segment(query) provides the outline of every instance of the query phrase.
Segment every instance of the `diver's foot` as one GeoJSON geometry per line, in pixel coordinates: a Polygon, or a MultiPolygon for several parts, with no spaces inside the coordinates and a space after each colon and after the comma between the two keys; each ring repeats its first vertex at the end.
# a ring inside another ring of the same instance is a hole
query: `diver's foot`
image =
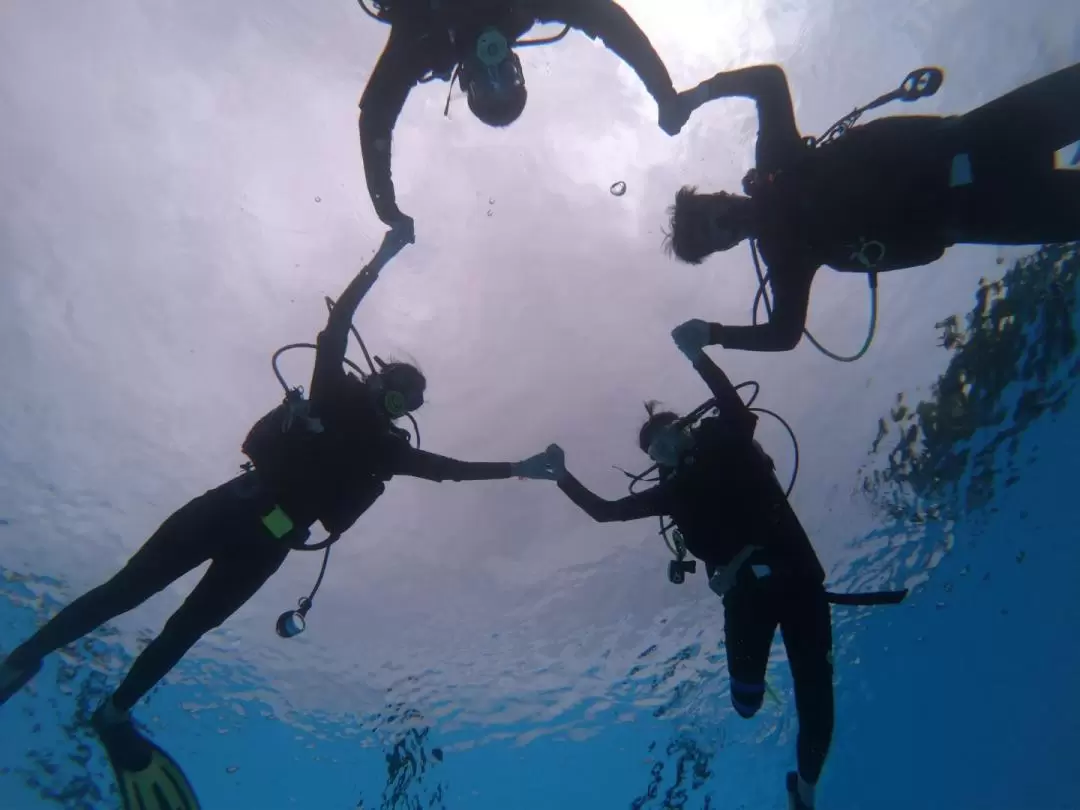
{"type": "Polygon", "coordinates": [[[152,748],[136,728],[129,712],[117,708],[110,697],[95,711],[91,718],[91,724],[114,762],[122,766],[125,771],[135,772],[145,769],[150,763],[152,755],[152,748]]]}
{"type": "Polygon", "coordinates": [[[18,666],[12,663],[10,657],[0,665],[0,705],[2,705],[24,687],[42,668],[42,663],[40,659],[24,666],[18,666]]]}
{"type": "Polygon", "coordinates": [[[788,810],[814,810],[813,795],[813,786],[801,782],[796,772],[788,772],[786,779],[786,787],[788,795],[788,810]]]}
{"type": "Polygon", "coordinates": [[[111,697],[92,716],[91,723],[98,736],[114,772],[124,808],[184,810],[200,810],[201,806],[189,781],[178,764],[164,751],[144,736],[136,727],[129,712],[117,709],[111,697]]]}
{"type": "Polygon", "coordinates": [[[117,708],[111,695],[99,707],[94,713],[92,717],[92,723],[95,729],[99,731],[104,727],[105,728],[131,723],[131,716],[129,711],[117,708]]]}

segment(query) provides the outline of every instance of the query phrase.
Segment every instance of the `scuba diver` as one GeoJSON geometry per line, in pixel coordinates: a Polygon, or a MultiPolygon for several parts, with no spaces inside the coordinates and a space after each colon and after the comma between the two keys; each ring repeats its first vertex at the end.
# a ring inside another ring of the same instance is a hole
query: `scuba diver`
{"type": "MultiPolygon", "coordinates": [[[[703,350],[710,337],[705,325],[691,321],[676,328],[671,335],[713,394],[709,403],[716,412],[693,427],[674,413],[655,410],[655,402],[646,405],[649,414],[638,435],[639,446],[658,465],[659,484],[616,501],[606,501],[589,490],[566,470],[564,453],[558,445],[548,447],[549,461],[560,489],[594,520],[601,522],[630,521],[653,516],[671,516],[686,551],[705,563],[710,589],[723,599],[726,643],[732,704],[739,715],[749,719],[761,708],[766,690],[765,676],[775,629],[779,625],[790,661],[798,719],[797,772],[788,773],[787,788],[792,810],[814,808],[814,792],[831,743],[834,719],[831,604],[891,604],[901,601],[907,592],[836,594],[824,590],[825,572],[808,537],[775,474],[775,464],[754,439],[758,416],[740,398],[738,390],[703,350]]],[[[679,556],[679,565],[692,572],[697,563],[684,563],[679,556]]]]}
{"type": "MultiPolygon", "coordinates": [[[[559,22],[601,41],[634,69],[659,106],[659,125],[669,134],[676,135],[691,114],[688,97],[676,94],[666,67],[649,41],[627,12],[612,0],[457,0],[391,0],[378,4],[378,18],[391,24],[389,39],[372,72],[360,102],[359,130],[367,185],[377,215],[387,226],[399,228],[412,239],[414,222],[397,207],[391,169],[391,134],[411,89],[418,83],[439,79],[452,82],[456,79],[467,96],[469,108],[478,119],[492,127],[507,127],[518,118],[526,106],[527,94],[521,62],[513,47],[531,43],[519,40],[537,23],[559,22]]],[[[532,45],[557,40],[561,35],[549,40],[532,41],[532,45]]]]}
{"type": "Polygon", "coordinates": [[[1058,153],[1080,139],[1080,67],[1079,63],[1033,81],[961,116],[891,116],[854,126],[861,113],[895,99],[910,101],[936,93],[944,75],[935,67],[911,72],[900,88],[851,113],[818,139],[801,137],[795,121],[790,90],[783,69],[773,64],[722,72],[688,92],[694,108],[716,98],[743,97],[754,99],[759,117],[756,165],[743,180],[745,196],[725,192],[701,193],[689,186],[680,189],[671,210],[666,248],[684,263],[699,264],[712,252],[727,250],[749,238],[769,318],[764,323],[751,326],[710,325],[709,344],[748,351],[785,351],[795,348],[804,333],[812,280],[822,264],[839,271],[868,273],[876,312],[876,273],[934,263],[954,244],[1025,245],[1080,240],[1080,177],[1058,153]],[[759,250],[768,272],[763,277],[758,259],[759,250]],[[772,288],[772,303],[765,294],[766,283],[772,288]]]}
{"type": "MultiPolygon", "coordinates": [[[[155,639],[138,655],[125,679],[93,714],[93,723],[119,772],[125,762],[135,762],[141,769],[118,780],[121,785],[153,795],[156,783],[173,773],[161,757],[153,758],[129,716],[134,705],[159,682],[203,635],[222,624],[260,589],[293,550],[329,548],[378,498],[393,475],[405,475],[437,482],[551,478],[542,454],[514,463],[467,462],[412,448],[407,432],[393,424],[422,406],[427,380],[413,364],[379,361],[380,369],[363,379],[343,369],[354,310],[378,275],[374,259],[346,288],[318,337],[309,399],[305,400],[296,388],[288,392],[285,402],[261,418],[249,432],[242,449],[250,459],[241,475],[195,498],[167,518],[117,575],[69,604],[8,656],[0,667],[0,705],[17,692],[40,670],[45,656],[83,637],[107,621],[134,608],[204,562],[212,562],[203,577],[155,639]],[[316,520],[331,534],[323,543],[305,545],[316,520]],[[152,761],[164,767],[147,768],[152,761]]],[[[303,620],[311,598],[301,601],[301,610],[279,618],[278,634],[294,636],[298,629],[283,632],[282,624],[303,620]]]]}

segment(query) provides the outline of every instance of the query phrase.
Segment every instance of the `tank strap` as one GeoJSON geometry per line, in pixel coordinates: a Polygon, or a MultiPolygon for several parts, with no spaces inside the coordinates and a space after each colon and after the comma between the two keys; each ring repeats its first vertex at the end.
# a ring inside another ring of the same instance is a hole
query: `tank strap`
{"type": "Polygon", "coordinates": [[[883,591],[842,594],[826,591],[826,599],[831,604],[853,606],[868,606],[894,604],[901,604],[909,593],[908,589],[892,591],[883,591]]]}

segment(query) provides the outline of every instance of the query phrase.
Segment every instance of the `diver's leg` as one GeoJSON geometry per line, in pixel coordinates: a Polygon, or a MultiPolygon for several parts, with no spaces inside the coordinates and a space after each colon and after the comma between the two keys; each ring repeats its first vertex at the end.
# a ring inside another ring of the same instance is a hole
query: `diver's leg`
{"type": "Polygon", "coordinates": [[[996,156],[1003,161],[1021,162],[1032,167],[1052,168],[1053,153],[1080,139],[1080,62],[1026,84],[960,117],[956,123],[968,132],[973,149],[989,151],[988,157],[996,156]]]}
{"type": "Polygon", "coordinates": [[[1054,153],[1080,140],[1080,63],[1029,83],[956,119],[949,131],[951,159],[948,195],[948,238],[951,243],[1005,244],[1028,245],[1080,240],[1080,173],[1059,165],[1054,153]]]}
{"type": "Polygon", "coordinates": [[[1011,245],[1036,245],[1080,241],[1080,171],[1052,170],[1035,172],[1024,176],[1009,176],[976,180],[970,186],[950,190],[950,241],[980,244],[1011,245]]]}
{"type": "Polygon", "coordinates": [[[216,557],[206,573],[181,606],[168,621],[162,631],[139,655],[125,679],[115,692],[110,702],[120,714],[126,713],[155,685],[168,673],[203,635],[221,624],[253,596],[281,565],[288,553],[288,547],[276,541],[254,519],[257,535],[250,538],[259,544],[249,543],[216,557]]]}
{"type": "Polygon", "coordinates": [[[48,654],[77,640],[107,621],[136,607],[209,558],[211,548],[201,537],[213,493],[208,493],[193,500],[166,519],[154,533],[118,573],[105,583],[82,595],[64,608],[27,641],[12,652],[4,664],[18,667],[35,666],[48,654]]]}
{"type": "Polygon", "coordinates": [[[780,625],[793,677],[796,707],[799,724],[797,751],[799,800],[807,807],[814,807],[813,791],[822,771],[831,742],[834,720],[831,610],[822,587],[818,583],[792,584],[781,596],[780,625]]]}
{"type": "Polygon", "coordinates": [[[765,691],[765,675],[777,622],[776,608],[766,589],[757,582],[748,582],[736,586],[724,596],[725,624],[725,640],[733,708],[744,718],[751,718],[762,707],[765,691]]]}

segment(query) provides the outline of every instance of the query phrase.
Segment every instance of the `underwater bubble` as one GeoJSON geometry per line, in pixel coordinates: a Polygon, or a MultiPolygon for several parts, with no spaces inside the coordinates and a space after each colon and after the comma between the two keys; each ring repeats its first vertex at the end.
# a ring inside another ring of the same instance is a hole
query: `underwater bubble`
{"type": "Polygon", "coordinates": [[[316,203],[321,203],[321,196],[316,196],[314,199],[316,203]]]}
{"type": "Polygon", "coordinates": [[[617,181],[610,186],[609,190],[612,195],[617,196],[622,196],[626,193],[627,185],[624,181],[617,181]]]}

